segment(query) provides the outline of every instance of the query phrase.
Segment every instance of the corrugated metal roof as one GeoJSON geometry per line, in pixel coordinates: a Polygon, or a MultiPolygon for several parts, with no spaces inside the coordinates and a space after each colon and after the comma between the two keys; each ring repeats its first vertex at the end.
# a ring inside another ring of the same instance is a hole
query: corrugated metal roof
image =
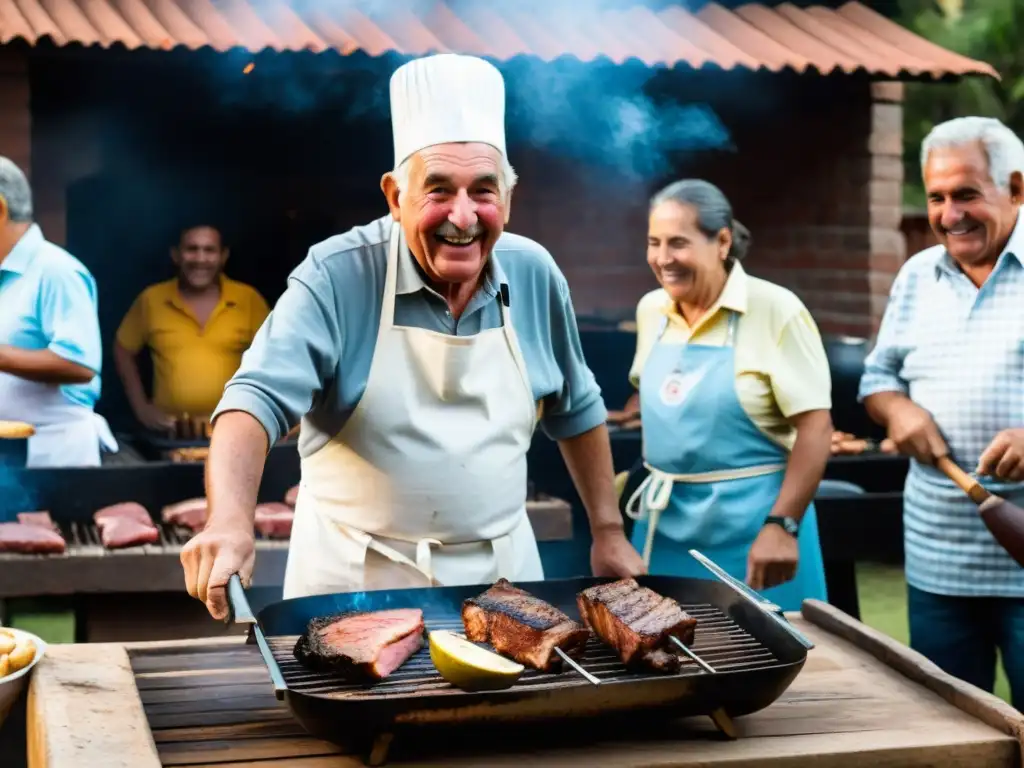
{"type": "Polygon", "coordinates": [[[567,13],[553,4],[525,9],[520,3],[485,0],[455,8],[443,1],[418,3],[415,12],[395,0],[384,13],[363,12],[351,3],[275,0],[0,0],[0,43],[21,38],[33,43],[47,36],[58,45],[74,43],[107,47],[119,43],[129,48],[211,48],[221,51],[241,47],[255,53],[266,49],[321,52],[334,49],[345,55],[360,49],[373,57],[391,51],[412,56],[439,51],[475,53],[502,60],[523,54],[550,60],[568,54],[586,62],[603,56],[617,63],[634,58],[651,65],[783,70],[830,72],[861,70],[890,77],[931,75],[998,74],[990,65],[952,53],[916,35],[859,2],[848,2],[836,10],[818,6],[799,8],[787,2],[774,7],[753,3],[729,10],[713,1],[694,14],[675,6],[657,11],[639,6],[627,9],[567,13]]]}

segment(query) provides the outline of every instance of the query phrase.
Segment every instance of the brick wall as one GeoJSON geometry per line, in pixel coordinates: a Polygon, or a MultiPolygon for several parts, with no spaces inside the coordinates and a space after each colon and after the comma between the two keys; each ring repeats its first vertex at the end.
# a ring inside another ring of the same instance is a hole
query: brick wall
{"type": "MultiPolygon", "coordinates": [[[[906,255],[901,223],[902,88],[897,85],[871,85],[865,78],[776,75],[725,76],[720,73],[681,74],[671,86],[682,98],[710,102],[728,127],[738,152],[680,160],[660,178],[641,182],[537,151],[513,146],[513,161],[522,179],[513,200],[510,230],[535,238],[551,250],[569,280],[577,313],[629,320],[641,295],[657,286],[645,262],[646,201],[655,188],[672,179],[690,176],[704,177],[721,186],[733,202],[737,217],[751,228],[755,240],[747,266],[751,272],[792,288],[807,304],[824,332],[870,336],[880,320],[891,281],[906,255]],[[752,119],[742,108],[752,90],[771,107],[752,119]]],[[[60,243],[65,232],[65,189],[76,179],[102,169],[126,151],[111,147],[105,160],[99,145],[104,124],[87,103],[53,115],[36,115],[34,131],[37,206],[48,235],[60,243]]],[[[340,196],[333,206],[338,211],[379,210],[375,178],[366,184],[366,207],[340,196]]],[[[27,89],[22,83],[4,104],[27,104],[27,89]]],[[[304,178],[302,159],[285,155],[285,166],[304,178]]],[[[362,142],[354,132],[350,141],[333,141],[334,149],[362,142]]],[[[383,156],[371,165],[383,169],[391,158],[383,156]]],[[[5,121],[4,132],[28,122],[5,121]]],[[[319,160],[319,173],[332,162],[319,160]]],[[[9,77],[8,89],[22,81],[9,77]]],[[[334,164],[343,169],[350,160],[334,164]]]]}
{"type": "Polygon", "coordinates": [[[917,253],[938,243],[937,239],[928,222],[926,212],[908,211],[904,213],[901,224],[901,228],[906,240],[906,251],[908,258],[917,253]]]}
{"type": "Polygon", "coordinates": [[[27,62],[22,52],[15,48],[1,48],[0,53],[0,153],[15,162],[26,174],[31,175],[32,148],[31,135],[32,123],[30,105],[30,91],[27,73],[27,62]]]}
{"type": "MultiPolygon", "coordinates": [[[[894,275],[906,256],[901,229],[902,143],[902,86],[854,79],[807,77],[786,85],[787,93],[775,118],[755,125],[730,124],[739,153],[677,168],[665,178],[700,176],[720,185],[733,202],[736,217],[752,228],[754,244],[746,267],[751,273],[790,287],[805,301],[824,332],[869,337],[877,328],[894,275]]],[[[520,152],[514,158],[522,180],[513,205],[511,229],[539,240],[552,251],[570,282],[577,312],[629,319],[641,294],[657,286],[645,262],[646,199],[659,184],[635,184],[617,177],[596,173],[551,157],[520,152]]]]}

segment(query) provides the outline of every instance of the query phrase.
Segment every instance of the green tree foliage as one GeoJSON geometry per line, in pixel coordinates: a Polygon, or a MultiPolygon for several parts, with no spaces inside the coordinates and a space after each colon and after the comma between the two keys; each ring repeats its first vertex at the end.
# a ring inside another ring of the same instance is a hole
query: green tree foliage
{"type": "Polygon", "coordinates": [[[989,77],[967,77],[953,84],[915,83],[907,86],[904,123],[906,183],[904,198],[908,206],[923,207],[924,197],[920,177],[919,150],[921,141],[934,124],[956,116],[977,115],[997,117],[1024,137],[1024,0],[901,0],[901,13],[903,25],[941,46],[971,58],[989,63],[1001,74],[1001,82],[989,77]]]}

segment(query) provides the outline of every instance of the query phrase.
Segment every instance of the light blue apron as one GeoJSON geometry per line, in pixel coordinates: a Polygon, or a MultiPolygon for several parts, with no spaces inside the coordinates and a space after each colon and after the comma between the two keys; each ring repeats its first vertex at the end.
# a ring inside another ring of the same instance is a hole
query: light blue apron
{"type": "MultiPolygon", "coordinates": [[[[660,341],[668,322],[666,317],[640,377],[640,392],[644,461],[651,474],[631,498],[626,512],[638,521],[632,532],[632,544],[645,555],[651,573],[709,579],[715,577],[687,553],[691,547],[700,551],[737,579],[746,580],[748,552],[770,512],[782,485],[788,453],[758,429],[743,410],[735,389],[735,338],[739,315],[731,312],[725,345],[671,344],[660,341]]],[[[763,596],[786,611],[799,610],[804,598],[827,599],[815,510],[812,503],[803,516],[799,533],[799,563],[794,580],[761,592],[763,596]]]]}

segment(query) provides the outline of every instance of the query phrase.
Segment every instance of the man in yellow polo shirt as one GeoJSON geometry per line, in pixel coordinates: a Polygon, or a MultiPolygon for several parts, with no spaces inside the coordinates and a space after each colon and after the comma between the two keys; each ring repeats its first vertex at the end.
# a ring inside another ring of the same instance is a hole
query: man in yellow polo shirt
{"type": "Polygon", "coordinates": [[[136,299],[117,330],[114,353],[116,366],[135,416],[146,428],[163,431],[173,426],[175,417],[212,415],[227,382],[240,365],[242,356],[270,311],[265,300],[254,288],[228,278],[222,273],[229,254],[216,227],[202,225],[183,229],[178,246],[171,249],[171,257],[179,272],[176,278],[147,287],[136,299]],[[154,368],[152,397],[146,395],[135,359],[144,346],[150,349],[154,368]]]}

